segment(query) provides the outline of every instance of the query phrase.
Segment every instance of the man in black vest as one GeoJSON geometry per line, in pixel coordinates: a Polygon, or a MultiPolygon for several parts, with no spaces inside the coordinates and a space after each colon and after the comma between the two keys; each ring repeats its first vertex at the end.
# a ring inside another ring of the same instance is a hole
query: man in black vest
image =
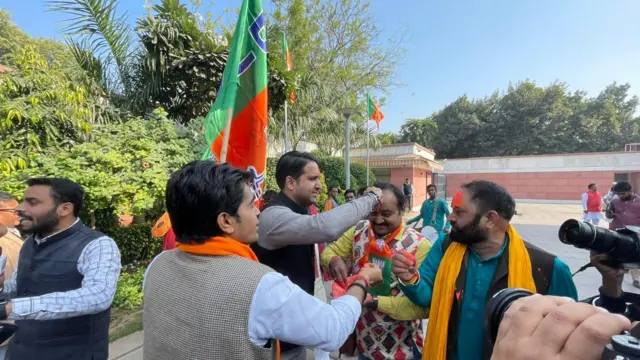
{"type": "MultiPolygon", "coordinates": [[[[263,209],[261,214],[258,235],[258,243],[251,246],[261,262],[288,277],[291,281],[310,294],[314,293],[315,272],[314,255],[314,244],[336,240],[345,232],[367,216],[377,207],[382,193],[380,189],[372,187],[367,189],[363,197],[337,207],[328,212],[310,216],[308,206],[317,203],[317,198],[321,190],[319,160],[309,153],[292,151],[283,155],[278,161],[275,174],[278,185],[281,190],[277,198],[263,209]]],[[[306,352],[304,348],[295,344],[281,343],[282,360],[306,359],[306,352]]]]}
{"type": "Polygon", "coordinates": [[[14,320],[18,328],[8,349],[7,358],[17,360],[45,359],[50,360],[108,359],[110,307],[114,296],[121,267],[119,249],[112,239],[83,225],[78,217],[83,205],[84,190],[81,186],[67,179],[55,178],[37,178],[26,181],[28,186],[21,203],[16,209],[20,219],[19,230],[28,235],[20,252],[17,266],[10,280],[4,281],[3,294],[9,301],[0,306],[0,319],[14,320]]]}

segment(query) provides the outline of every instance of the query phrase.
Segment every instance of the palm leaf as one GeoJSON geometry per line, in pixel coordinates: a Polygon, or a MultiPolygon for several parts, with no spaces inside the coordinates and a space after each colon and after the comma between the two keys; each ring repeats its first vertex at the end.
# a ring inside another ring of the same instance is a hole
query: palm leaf
{"type": "MultiPolygon", "coordinates": [[[[82,39],[82,50],[89,51],[107,67],[105,71],[109,74],[114,73],[117,78],[116,87],[123,91],[125,96],[131,94],[131,85],[130,76],[132,43],[133,37],[124,15],[119,17],[116,13],[117,0],[49,0],[47,10],[63,12],[73,16],[64,21],[63,32],[72,37],[78,37],[82,39]]],[[[105,83],[104,78],[99,81],[105,83]]]]}

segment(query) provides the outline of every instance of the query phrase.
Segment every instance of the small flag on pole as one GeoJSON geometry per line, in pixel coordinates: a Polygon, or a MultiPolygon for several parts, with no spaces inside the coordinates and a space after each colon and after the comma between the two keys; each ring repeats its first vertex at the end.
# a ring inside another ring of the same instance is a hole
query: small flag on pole
{"type": "MultiPolygon", "coordinates": [[[[289,50],[286,38],[286,34],[287,33],[283,32],[283,58],[285,62],[286,66],[286,71],[291,72],[289,71],[293,71],[293,64],[291,54],[289,50]]],[[[295,94],[292,90],[289,95],[289,100],[291,104],[295,103],[296,99],[295,94]]]]}
{"type": "Polygon", "coordinates": [[[367,103],[368,116],[368,120],[373,120],[376,124],[378,131],[380,122],[384,119],[384,115],[381,112],[378,106],[373,100],[369,94],[367,94],[367,103]]]}

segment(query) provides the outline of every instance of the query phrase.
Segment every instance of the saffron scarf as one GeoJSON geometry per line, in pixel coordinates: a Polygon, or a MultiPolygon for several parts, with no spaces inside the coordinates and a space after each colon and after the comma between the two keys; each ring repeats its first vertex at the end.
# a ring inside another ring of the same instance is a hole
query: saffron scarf
{"type": "MultiPolygon", "coordinates": [[[[257,257],[251,248],[247,245],[232,239],[223,237],[213,237],[201,244],[190,244],[178,243],[177,248],[184,252],[196,255],[217,256],[237,256],[252,260],[252,261],[259,262],[257,257]]],[[[280,360],[281,356],[280,351],[280,341],[274,339],[276,350],[276,360],[280,360]]]]}
{"type": "MultiPolygon", "coordinates": [[[[445,360],[447,355],[448,330],[450,315],[453,305],[455,286],[467,249],[467,245],[452,241],[442,260],[435,279],[424,352],[422,360],[445,360]]],[[[521,288],[536,293],[536,287],[533,279],[531,262],[524,242],[513,226],[509,225],[507,230],[509,258],[508,269],[508,288],[521,288]]],[[[458,324],[451,324],[452,327],[458,324]]]]}

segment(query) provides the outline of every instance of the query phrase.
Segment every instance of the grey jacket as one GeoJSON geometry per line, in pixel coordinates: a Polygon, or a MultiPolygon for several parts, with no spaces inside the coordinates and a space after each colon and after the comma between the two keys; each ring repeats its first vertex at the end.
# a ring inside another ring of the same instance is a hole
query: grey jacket
{"type": "Polygon", "coordinates": [[[258,234],[258,244],[268,250],[274,250],[289,245],[303,245],[335,241],[345,232],[370,214],[378,204],[377,197],[371,193],[360,198],[337,207],[328,212],[319,214],[314,216],[297,214],[285,206],[273,206],[266,209],[261,213],[258,234]]]}

